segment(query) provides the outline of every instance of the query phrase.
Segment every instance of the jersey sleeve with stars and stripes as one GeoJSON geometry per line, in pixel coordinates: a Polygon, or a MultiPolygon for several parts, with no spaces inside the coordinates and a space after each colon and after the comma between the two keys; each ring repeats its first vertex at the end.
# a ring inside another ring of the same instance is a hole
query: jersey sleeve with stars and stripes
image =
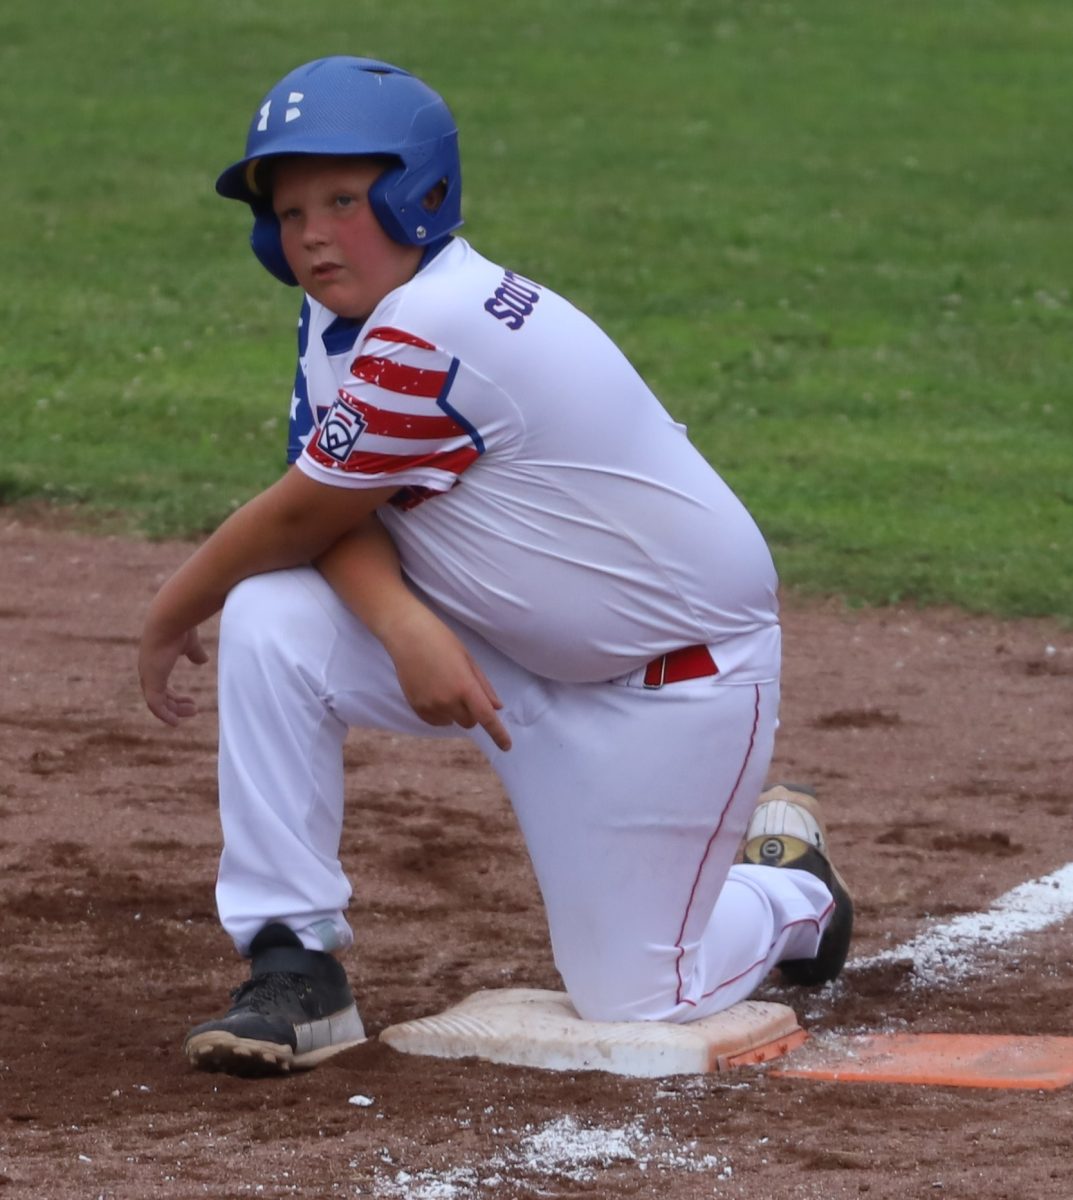
{"type": "Polygon", "coordinates": [[[340,382],[330,406],[317,424],[296,464],[312,478],[338,486],[364,487],[397,484],[402,489],[436,492],[448,491],[488,448],[480,425],[495,425],[495,414],[479,411],[488,407],[479,382],[472,379],[458,358],[416,334],[397,327],[379,325],[360,336],[349,364],[335,375],[340,382]]]}

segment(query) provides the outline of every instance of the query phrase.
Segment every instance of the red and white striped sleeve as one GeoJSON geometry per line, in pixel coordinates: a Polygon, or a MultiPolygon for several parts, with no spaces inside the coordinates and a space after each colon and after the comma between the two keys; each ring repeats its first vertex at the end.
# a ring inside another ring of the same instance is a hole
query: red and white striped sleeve
{"type": "Polygon", "coordinates": [[[460,360],[428,341],[399,328],[379,326],[363,334],[332,405],[297,463],[309,477],[342,486],[383,486],[392,482],[446,492],[486,449],[479,429],[455,406],[459,390],[460,360]]]}

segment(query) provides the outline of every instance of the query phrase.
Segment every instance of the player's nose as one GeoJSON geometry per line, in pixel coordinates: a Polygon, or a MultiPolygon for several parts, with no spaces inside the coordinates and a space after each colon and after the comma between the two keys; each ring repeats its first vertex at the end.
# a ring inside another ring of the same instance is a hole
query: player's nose
{"type": "Polygon", "coordinates": [[[328,239],[326,223],[323,219],[319,219],[314,215],[310,215],[303,224],[302,231],[302,243],[307,248],[314,248],[325,243],[328,239]]]}

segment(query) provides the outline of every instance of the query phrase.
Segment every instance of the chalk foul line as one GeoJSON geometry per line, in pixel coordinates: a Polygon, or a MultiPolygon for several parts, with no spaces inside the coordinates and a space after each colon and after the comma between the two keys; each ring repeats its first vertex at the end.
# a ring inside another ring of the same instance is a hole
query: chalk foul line
{"type": "Polygon", "coordinates": [[[1073,913],[1073,862],[1049,874],[1020,885],[996,899],[986,911],[958,916],[949,921],[932,926],[904,944],[867,957],[852,960],[846,967],[847,972],[864,970],[887,963],[910,960],[918,982],[943,982],[973,974],[981,954],[995,947],[1007,948],[1015,939],[1062,922],[1073,913]]]}

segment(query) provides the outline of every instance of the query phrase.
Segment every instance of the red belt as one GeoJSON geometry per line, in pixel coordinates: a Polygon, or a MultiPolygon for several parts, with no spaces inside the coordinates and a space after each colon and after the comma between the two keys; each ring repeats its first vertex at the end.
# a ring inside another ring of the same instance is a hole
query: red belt
{"type": "Polygon", "coordinates": [[[666,654],[651,661],[646,667],[643,684],[646,688],[657,689],[665,685],[718,674],[718,668],[706,645],[693,645],[666,654]]]}

